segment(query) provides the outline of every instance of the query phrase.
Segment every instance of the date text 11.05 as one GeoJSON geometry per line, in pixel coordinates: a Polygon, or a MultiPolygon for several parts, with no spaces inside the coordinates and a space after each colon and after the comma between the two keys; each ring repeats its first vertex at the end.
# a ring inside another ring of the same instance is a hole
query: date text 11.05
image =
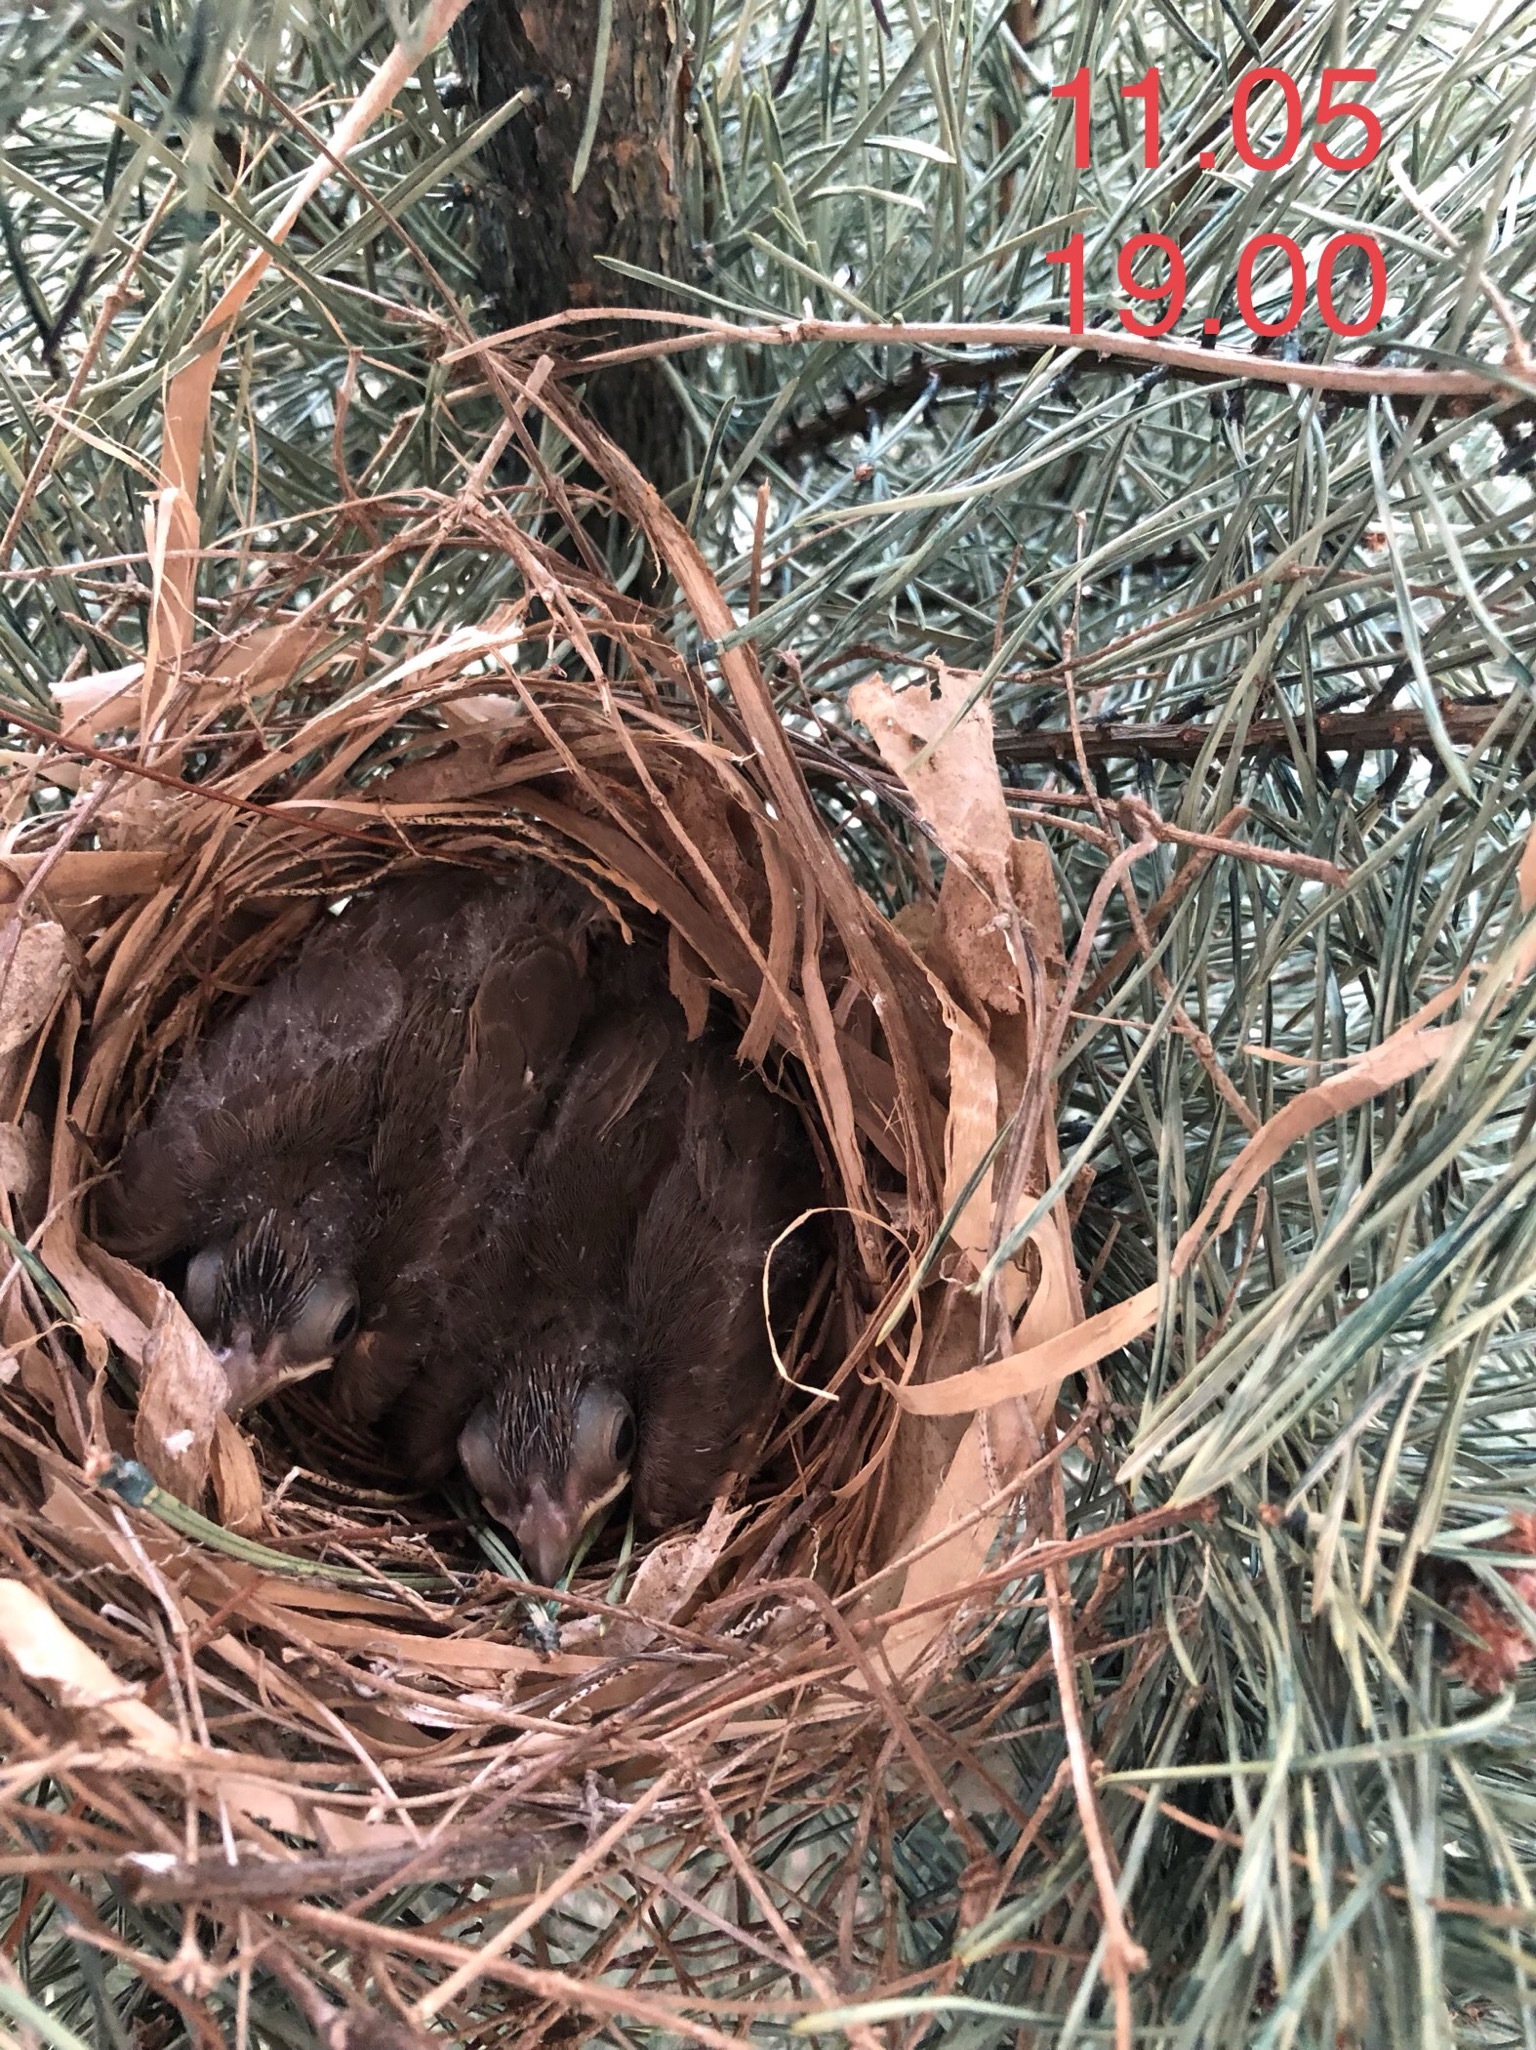
{"type": "MultiPolygon", "coordinates": [[[[1278,67],[1259,67],[1245,73],[1236,84],[1231,112],[1232,141],[1239,159],[1252,169],[1266,171],[1288,167],[1300,146],[1305,120],[1301,91],[1293,77],[1278,67]],[[1254,96],[1266,85],[1278,87],[1284,102],[1284,131],[1271,153],[1261,154],[1252,143],[1250,106],[1254,96]]],[[[1360,101],[1337,96],[1341,88],[1375,82],[1377,70],[1327,67],[1322,74],[1315,119],[1319,131],[1345,120],[1357,121],[1365,132],[1365,145],[1351,154],[1341,154],[1320,133],[1312,144],[1312,152],[1327,168],[1344,173],[1370,165],[1384,144],[1380,118],[1360,101]]],[[[1052,96],[1074,102],[1074,165],[1080,170],[1090,167],[1090,71],[1085,65],[1070,80],[1051,88],[1052,96]]],[[[1160,72],[1155,65],[1137,82],[1120,88],[1121,97],[1145,103],[1144,162],[1149,170],[1160,167],[1160,72]]],[[[1215,151],[1201,147],[1198,160],[1203,169],[1215,168],[1215,151]]],[[[1204,140],[1214,140],[1218,131],[1214,126],[1204,140]]]]}

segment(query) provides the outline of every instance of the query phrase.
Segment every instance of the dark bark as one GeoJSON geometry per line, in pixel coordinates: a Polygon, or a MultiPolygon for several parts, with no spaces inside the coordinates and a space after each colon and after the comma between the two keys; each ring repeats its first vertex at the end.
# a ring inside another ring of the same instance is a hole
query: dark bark
{"type": "MultiPolygon", "coordinates": [[[[605,267],[599,258],[610,256],[666,276],[681,276],[685,251],[680,188],[684,143],[684,44],[677,0],[614,0],[601,112],[590,156],[577,191],[570,190],[589,103],[601,8],[596,0],[478,0],[453,30],[453,46],[474,109],[485,114],[529,86],[537,97],[490,138],[477,159],[482,181],[476,196],[480,276],[498,325],[513,325],[578,306],[668,304],[668,296],[605,267]]],[[[601,373],[588,385],[593,414],[663,491],[688,473],[683,412],[658,367],[642,363],[601,373]]]]}

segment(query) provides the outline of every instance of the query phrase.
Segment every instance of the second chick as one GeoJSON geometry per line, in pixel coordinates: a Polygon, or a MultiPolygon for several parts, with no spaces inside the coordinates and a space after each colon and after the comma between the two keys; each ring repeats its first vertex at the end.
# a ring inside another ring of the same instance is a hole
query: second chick
{"type": "MultiPolygon", "coordinates": [[[[511,1533],[538,1583],[555,1585],[589,1524],[629,1486],[640,1525],[658,1531],[706,1508],[767,1410],[777,1382],[763,1300],[763,1265],[781,1234],[820,1200],[815,1160],[799,1115],[710,1035],[690,1046],[659,962],[643,946],[632,950],[630,1003],[607,1006],[575,1054],[558,1103],[530,1156],[521,1191],[454,1294],[447,1321],[455,1371],[486,1391],[458,1439],[461,1462],[488,1509],[511,1533]]],[[[820,1232],[801,1228],[772,1253],[770,1306],[781,1341],[795,1323],[821,1260],[820,1232]]]]}

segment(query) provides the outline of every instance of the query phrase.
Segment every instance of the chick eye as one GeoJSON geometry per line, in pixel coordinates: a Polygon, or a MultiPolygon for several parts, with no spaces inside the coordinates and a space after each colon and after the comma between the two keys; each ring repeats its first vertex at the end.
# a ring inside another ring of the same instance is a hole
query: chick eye
{"type": "Polygon", "coordinates": [[[462,1429],[458,1442],[459,1459],[472,1484],[483,1499],[488,1499],[505,1485],[506,1475],[493,1415],[488,1403],[482,1403],[472,1414],[462,1429]]]}
{"type": "Polygon", "coordinates": [[[292,1322],[287,1333],[287,1351],[293,1358],[308,1360],[332,1355],[349,1341],[358,1328],[360,1317],[358,1291],[351,1281],[342,1276],[323,1276],[312,1285],[292,1322]]]}
{"type": "Polygon", "coordinates": [[[626,1468],[636,1449],[636,1430],[632,1409],[622,1394],[610,1387],[587,1387],[578,1403],[573,1421],[571,1463],[590,1478],[605,1478],[609,1470],[616,1475],[626,1468]]]}
{"type": "Polygon", "coordinates": [[[214,1320],[224,1264],[224,1253],[218,1248],[206,1248],[192,1257],[187,1266],[182,1292],[184,1306],[190,1318],[206,1335],[214,1320]]]}

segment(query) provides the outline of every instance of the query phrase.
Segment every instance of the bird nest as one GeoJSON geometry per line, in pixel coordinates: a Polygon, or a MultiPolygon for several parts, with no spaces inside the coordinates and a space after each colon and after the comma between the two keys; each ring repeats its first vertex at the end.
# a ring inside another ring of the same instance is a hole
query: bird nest
{"type": "MultiPolygon", "coordinates": [[[[87,1941],[136,1972],[200,2043],[221,2040],[207,2004],[263,1975],[336,2042],[365,2010],[369,2029],[535,2037],[558,2014],[724,2040],[690,2014],[689,1986],[729,2013],[747,1960],[792,2013],[901,1976],[899,1946],[874,1941],[895,1810],[913,1802],[950,1813],[975,1858],[969,1921],[1002,1899],[1007,1878],[949,1792],[964,1733],[994,1711],[961,1662],[1020,1588],[1015,1548],[1064,1531],[1052,1467],[1087,1422],[1055,1419],[1062,1373],[1093,1364],[1115,1333],[1083,1338],[1049,1072],[1067,1010],[1059,923],[1044,846],[1012,834],[975,679],[940,669],[905,693],[871,677],[853,707],[878,747],[787,713],[684,529],[621,455],[549,388],[539,400],[588,464],[582,483],[549,479],[512,409],[531,471],[497,487],[488,460],[453,504],[374,504],[353,538],[267,561],[192,627],[191,574],[161,549],[148,660],[59,685],[60,726],[8,767],[10,917],[0,1015],[9,1276],[4,1291],[5,1713],[13,1758],[46,1754],[56,1799],[26,1805],[28,1871],[108,1874],[69,1902],[87,1941]],[[664,922],[672,987],[695,1027],[712,1000],[734,1011],[744,1060],[790,1064],[817,1127],[837,1245],[814,1387],[789,1375],[764,1475],[720,1499],[705,1523],[588,1563],[556,1610],[537,1604],[474,1548],[464,1502],[412,1496],[327,1432],[318,1381],[263,1416],[232,1420],[207,1350],[170,1292],[93,1241],[92,1193],[178,1053],[288,956],[324,903],[425,863],[484,871],[530,855],[581,876],[618,916],[664,922]],[[787,1799],[849,1810],[847,1894],[797,1928],[751,1824],[787,1799]],[[413,564],[454,554],[502,563],[504,600],[472,625],[418,637],[387,608],[413,564]],[[682,597],[670,625],[614,588],[586,538],[594,512],[627,519],[682,597]],[[546,1933],[558,1914],[585,1933],[555,1958],[546,1933]]],[[[1065,1581],[1050,1581],[1060,1669],[1073,1684],[1065,1581]]],[[[972,1803],[1006,1802],[978,1766],[972,1803]]]]}

